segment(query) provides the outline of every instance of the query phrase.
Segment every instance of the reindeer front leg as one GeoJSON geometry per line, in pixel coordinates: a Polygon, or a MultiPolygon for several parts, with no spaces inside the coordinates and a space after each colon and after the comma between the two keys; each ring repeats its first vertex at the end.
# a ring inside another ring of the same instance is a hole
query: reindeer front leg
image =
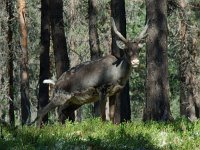
{"type": "Polygon", "coordinates": [[[65,104],[59,107],[58,110],[59,117],[58,117],[60,122],[63,124],[65,123],[66,119],[69,119],[69,121],[75,121],[74,118],[75,120],[74,111],[76,110],[83,105],[74,104],[72,103],[68,103],[66,106],[65,104]]]}
{"type": "Polygon", "coordinates": [[[102,121],[106,121],[105,106],[106,106],[107,94],[107,88],[108,87],[104,86],[100,88],[99,91],[99,95],[100,109],[100,114],[102,121]]]}
{"type": "Polygon", "coordinates": [[[110,122],[111,120],[114,125],[114,121],[115,109],[115,102],[116,96],[114,95],[112,96],[110,96],[109,99],[109,112],[110,122]]]}

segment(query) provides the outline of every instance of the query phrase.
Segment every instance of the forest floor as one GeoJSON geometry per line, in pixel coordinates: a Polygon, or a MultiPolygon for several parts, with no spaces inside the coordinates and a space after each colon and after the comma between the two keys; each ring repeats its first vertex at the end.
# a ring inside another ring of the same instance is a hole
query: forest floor
{"type": "Polygon", "coordinates": [[[69,122],[63,125],[56,123],[52,125],[47,125],[40,129],[33,126],[28,126],[18,127],[14,129],[11,129],[3,127],[2,130],[0,142],[0,149],[32,150],[36,149],[37,150],[62,150],[110,150],[108,149],[117,150],[190,150],[188,149],[196,150],[200,150],[200,121],[192,123],[186,120],[182,119],[178,119],[172,122],[135,122],[125,123],[118,125],[114,125],[110,122],[101,122],[100,119],[88,119],[80,123],[78,122],[71,123],[69,122]]]}

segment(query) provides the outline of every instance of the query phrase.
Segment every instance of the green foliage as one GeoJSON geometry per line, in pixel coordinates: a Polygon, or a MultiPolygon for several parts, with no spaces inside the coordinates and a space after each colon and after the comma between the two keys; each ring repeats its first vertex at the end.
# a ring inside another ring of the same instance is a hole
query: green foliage
{"type": "MultiPolygon", "coordinates": [[[[63,13],[67,44],[71,62],[71,66],[73,66],[90,59],[88,35],[88,1],[86,0],[81,1],[73,0],[64,0],[63,3],[64,12],[63,13]]],[[[26,5],[26,22],[28,33],[29,70],[30,81],[30,91],[29,95],[31,103],[31,110],[34,114],[37,106],[37,104],[39,69],[40,40],[41,10],[40,12],[41,5],[41,1],[37,0],[33,1],[31,0],[27,0],[26,5]]],[[[180,47],[181,47],[179,38],[179,21],[181,20],[178,10],[174,10],[172,14],[168,18],[169,35],[168,40],[169,75],[170,93],[170,104],[173,117],[179,117],[179,82],[178,65],[179,67],[178,56],[180,47]]],[[[130,79],[131,110],[132,116],[132,120],[141,120],[143,112],[143,108],[145,97],[146,56],[145,46],[140,52],[140,64],[138,68],[134,70],[130,79]]],[[[5,1],[1,1],[0,4],[1,11],[0,16],[1,20],[0,21],[0,63],[2,67],[0,73],[0,79],[2,75],[4,81],[0,81],[0,85],[3,82],[0,86],[0,105],[3,109],[3,113],[7,115],[8,113],[8,105],[9,99],[7,95],[8,83],[7,67],[8,52],[8,48],[6,39],[7,35],[7,22],[8,16],[5,5],[5,1]]],[[[145,23],[145,18],[146,14],[145,9],[145,1],[140,0],[126,1],[127,38],[134,39],[141,30],[145,23]]],[[[110,52],[111,43],[110,12],[110,0],[97,0],[97,5],[98,15],[97,19],[98,23],[98,29],[101,51],[105,54],[110,52]]],[[[20,114],[20,88],[19,84],[20,78],[19,72],[20,56],[21,50],[19,45],[20,41],[19,34],[19,29],[17,8],[17,1],[14,1],[14,18],[12,19],[13,37],[14,67],[14,93],[15,113],[20,114]]],[[[194,16],[189,18],[196,27],[195,30],[199,29],[200,23],[198,20],[200,15],[199,9],[194,7],[195,11],[190,11],[188,16],[194,16]]],[[[91,112],[91,105],[86,105],[81,109],[83,110],[82,117],[83,119],[92,117],[91,112]]],[[[50,48],[51,66],[51,78],[53,78],[53,74],[55,74],[55,70],[52,46],[50,48]]],[[[15,115],[18,116],[18,123],[20,119],[20,115],[15,115]]],[[[198,0],[189,0],[192,2],[196,2],[198,0]]],[[[199,39],[197,39],[199,50],[199,39]]]]}
{"type": "MultiPolygon", "coordinates": [[[[142,118],[143,111],[143,107],[145,95],[145,85],[146,67],[145,60],[146,58],[145,45],[144,45],[139,54],[140,64],[138,68],[134,69],[134,70],[132,73],[129,81],[130,85],[130,93],[131,99],[132,119],[134,120],[138,120],[142,118]]],[[[139,32],[141,32],[141,31],[145,24],[145,6],[143,1],[138,1],[137,4],[134,2],[128,2],[127,0],[126,5],[126,13],[128,17],[127,18],[127,37],[131,39],[132,39],[136,38],[139,32]]]]}
{"type": "Polygon", "coordinates": [[[64,125],[57,124],[53,125],[49,125],[45,126],[41,129],[32,126],[28,127],[19,128],[15,130],[9,130],[4,128],[3,131],[4,138],[0,140],[0,147],[4,149],[47,149],[75,149],[79,150],[90,149],[109,149],[115,150],[136,149],[167,150],[171,149],[174,150],[200,149],[200,142],[199,144],[200,137],[200,122],[191,123],[184,119],[179,119],[173,122],[163,123],[165,122],[150,122],[142,123],[144,122],[125,123],[118,125],[114,125],[110,122],[101,122],[100,119],[94,119],[90,120],[86,120],[80,123],[71,123],[69,122],[64,125]]]}

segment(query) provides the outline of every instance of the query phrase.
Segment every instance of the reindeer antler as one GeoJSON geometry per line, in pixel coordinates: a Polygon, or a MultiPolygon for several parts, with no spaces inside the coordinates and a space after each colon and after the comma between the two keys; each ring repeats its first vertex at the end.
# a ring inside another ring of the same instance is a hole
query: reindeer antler
{"type": "Polygon", "coordinates": [[[136,41],[139,41],[147,36],[147,32],[146,34],[149,24],[148,26],[149,21],[150,20],[148,20],[144,28],[136,39],[136,41]]]}
{"type": "Polygon", "coordinates": [[[117,29],[113,18],[111,18],[113,31],[114,31],[117,36],[124,42],[127,43],[128,41],[117,29]]]}

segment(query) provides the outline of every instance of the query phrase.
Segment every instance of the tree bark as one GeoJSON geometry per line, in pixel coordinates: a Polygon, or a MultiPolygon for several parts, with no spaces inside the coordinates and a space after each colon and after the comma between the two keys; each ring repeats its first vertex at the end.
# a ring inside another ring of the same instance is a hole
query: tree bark
{"type": "Polygon", "coordinates": [[[21,62],[20,66],[21,82],[21,90],[20,88],[21,94],[21,107],[22,121],[22,125],[30,121],[30,110],[29,93],[29,82],[28,65],[28,57],[27,40],[27,30],[25,16],[25,0],[18,0],[18,4],[19,8],[18,10],[19,16],[20,29],[21,39],[21,62]]]}
{"type": "Polygon", "coordinates": [[[67,46],[65,34],[64,28],[63,13],[63,1],[61,0],[49,0],[50,4],[50,12],[51,30],[52,37],[54,52],[55,58],[56,70],[57,78],[59,78],[62,74],[64,72],[68,70],[70,65],[67,50],[67,46]]]}
{"type": "MultiPolygon", "coordinates": [[[[49,100],[49,87],[47,84],[43,84],[43,80],[48,79],[49,79],[50,69],[50,60],[49,56],[50,38],[50,19],[49,4],[49,0],[42,0],[41,3],[41,39],[41,43],[40,62],[40,66],[39,85],[39,96],[38,105],[38,109],[41,109],[48,104],[49,100]]],[[[48,115],[46,115],[43,119],[43,123],[46,123],[48,120],[48,115]]]]}
{"type": "Polygon", "coordinates": [[[168,120],[172,119],[171,116],[169,100],[168,92],[169,92],[168,69],[167,46],[167,0],[162,0],[158,1],[154,0],[146,0],[147,18],[148,21],[149,19],[149,24],[147,40],[146,46],[147,50],[146,55],[147,66],[146,83],[146,102],[144,110],[144,114],[143,119],[144,121],[149,120],[168,120]]]}
{"type": "Polygon", "coordinates": [[[13,4],[12,0],[6,0],[6,7],[9,18],[8,16],[8,28],[7,35],[8,51],[8,68],[9,84],[8,94],[10,99],[9,102],[9,118],[11,126],[14,126],[15,124],[14,107],[13,101],[14,101],[13,80],[13,52],[12,41],[13,37],[12,24],[12,19],[14,18],[13,13],[13,4]]]}
{"type": "MultiPolygon", "coordinates": [[[[117,124],[122,122],[125,121],[129,121],[131,118],[130,103],[129,88],[129,84],[127,81],[127,83],[123,90],[119,93],[114,96],[110,97],[109,101],[110,109],[110,117],[113,122],[117,124]],[[115,116],[112,116],[113,115],[115,116]]],[[[118,30],[125,38],[126,36],[126,28],[125,1],[123,0],[111,0],[111,15],[114,19],[118,30]]],[[[118,40],[117,36],[112,32],[112,52],[115,56],[120,57],[123,55],[123,51],[118,48],[116,44],[116,40],[118,40]]]]}
{"type": "MultiPolygon", "coordinates": [[[[99,42],[99,39],[97,27],[97,7],[96,0],[88,0],[88,6],[89,4],[88,8],[89,22],[89,40],[90,50],[91,60],[94,60],[100,58],[101,54],[99,42]]],[[[94,103],[94,115],[95,117],[99,117],[100,115],[100,106],[99,101],[98,101],[94,103]]],[[[105,113],[101,115],[104,116],[105,116],[105,114],[105,113]]],[[[105,112],[105,110],[103,111],[105,112]]]]}
{"type": "Polygon", "coordinates": [[[89,7],[88,7],[89,23],[89,40],[90,50],[91,60],[93,60],[97,59],[101,57],[101,54],[99,42],[99,38],[97,26],[97,7],[96,0],[88,0],[89,7]]]}
{"type": "Polygon", "coordinates": [[[187,117],[192,121],[196,120],[199,116],[200,105],[199,94],[199,88],[198,73],[199,68],[198,59],[199,56],[197,51],[197,44],[196,39],[198,39],[197,36],[198,34],[194,30],[192,27],[192,22],[190,18],[192,17],[192,16],[186,13],[188,9],[190,9],[188,5],[185,0],[179,0],[179,5],[181,9],[179,14],[181,19],[180,24],[180,33],[181,47],[179,53],[179,63],[180,83],[180,114],[187,117]]]}
{"type": "MultiPolygon", "coordinates": [[[[55,60],[56,68],[57,79],[58,78],[62,75],[63,71],[64,72],[68,70],[70,65],[69,59],[67,51],[67,46],[65,34],[64,30],[63,11],[63,1],[61,0],[49,0],[50,4],[50,13],[51,31],[53,44],[55,60]]],[[[60,110],[57,112],[61,112],[59,114],[59,118],[60,122],[64,123],[67,118],[72,121],[76,120],[75,119],[75,115],[74,112],[67,113],[70,111],[64,110],[60,110]]],[[[58,108],[61,109],[62,107],[58,108]]]]}

